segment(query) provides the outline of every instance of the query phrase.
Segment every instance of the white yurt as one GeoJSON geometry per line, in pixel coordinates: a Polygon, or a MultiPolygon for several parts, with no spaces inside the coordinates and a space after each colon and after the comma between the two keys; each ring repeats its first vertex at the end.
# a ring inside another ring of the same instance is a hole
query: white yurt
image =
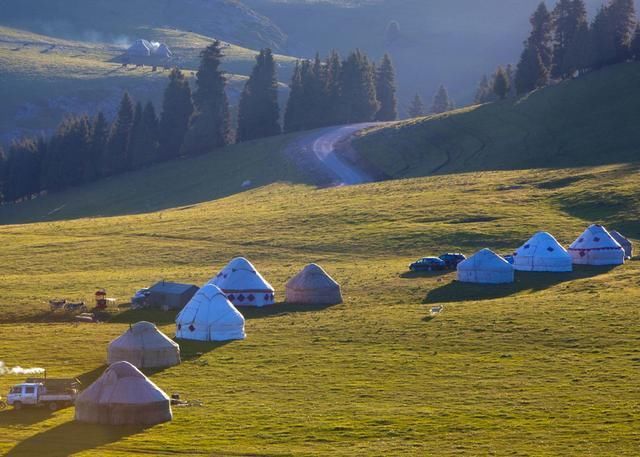
{"type": "Polygon", "coordinates": [[[164,43],[160,43],[155,53],[158,57],[167,58],[168,58],[172,57],[172,53],[168,46],[164,43]]]}
{"type": "Polygon", "coordinates": [[[180,349],[179,345],[159,330],[153,323],[142,321],[131,326],[127,331],[117,338],[110,342],[108,349],[108,364],[112,364],[119,361],[126,361],[139,368],[154,368],[174,366],[180,363],[180,349]]]}
{"type": "Polygon", "coordinates": [[[558,272],[571,272],[573,268],[571,255],[567,251],[552,235],[546,232],[538,232],[514,253],[514,269],[521,271],[558,272]]]}
{"type": "Polygon", "coordinates": [[[489,249],[483,249],[457,265],[457,280],[463,282],[476,283],[495,284],[512,283],[514,280],[514,270],[513,266],[500,256],[489,249]]]}
{"type": "Polygon", "coordinates": [[[275,290],[261,275],[249,261],[242,257],[234,259],[216,276],[209,283],[217,286],[226,294],[228,299],[236,306],[246,306],[261,307],[271,305],[275,303],[275,290]]]}
{"type": "Polygon", "coordinates": [[[624,263],[625,255],[624,249],[620,245],[609,233],[604,226],[594,224],[589,227],[569,247],[569,251],[575,264],[602,266],[607,265],[620,265],[624,263]]]}
{"type": "Polygon", "coordinates": [[[316,264],[309,264],[300,272],[286,283],[286,302],[308,305],[332,305],[342,303],[342,298],[340,286],[323,268],[316,264]]]}
{"type": "Polygon", "coordinates": [[[631,241],[619,232],[615,230],[610,231],[610,233],[613,238],[621,245],[625,252],[625,257],[630,260],[633,256],[633,245],[631,241]]]}
{"type": "Polygon", "coordinates": [[[157,386],[134,366],[128,362],[122,361],[110,365],[100,377],[86,389],[78,395],[75,404],[75,420],[82,422],[113,425],[152,425],[172,420],[172,414],[169,397],[157,386]]]}
{"type": "Polygon", "coordinates": [[[199,290],[192,298],[178,315],[176,319],[176,338],[205,341],[225,341],[245,338],[244,326],[245,320],[241,313],[233,306],[219,288],[212,284],[208,284],[199,290]]]}

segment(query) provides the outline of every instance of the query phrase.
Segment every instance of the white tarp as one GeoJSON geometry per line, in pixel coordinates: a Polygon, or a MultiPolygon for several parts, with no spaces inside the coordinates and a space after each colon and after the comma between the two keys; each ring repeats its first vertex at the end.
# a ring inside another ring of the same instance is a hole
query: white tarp
{"type": "Polygon", "coordinates": [[[198,291],[176,318],[176,338],[206,341],[221,341],[245,338],[244,326],[246,321],[242,315],[229,301],[219,288],[212,284],[208,284],[198,291]]]}
{"type": "Polygon", "coordinates": [[[218,286],[226,295],[229,300],[236,306],[246,306],[261,307],[271,305],[275,303],[275,290],[261,275],[247,259],[240,257],[234,259],[215,277],[211,279],[209,283],[218,286]]]}
{"type": "Polygon", "coordinates": [[[573,264],[594,265],[598,266],[609,265],[620,265],[624,263],[625,253],[623,249],[620,245],[609,233],[604,226],[594,224],[589,227],[573,242],[569,248],[569,252],[573,260],[573,264]]]}
{"type": "Polygon", "coordinates": [[[538,232],[514,253],[514,269],[521,271],[565,272],[572,272],[572,260],[571,256],[563,246],[550,234],[546,232],[538,232]]]}
{"type": "Polygon", "coordinates": [[[457,273],[458,281],[464,282],[494,284],[512,283],[514,280],[514,268],[504,259],[489,249],[483,249],[457,265],[457,273]]]}

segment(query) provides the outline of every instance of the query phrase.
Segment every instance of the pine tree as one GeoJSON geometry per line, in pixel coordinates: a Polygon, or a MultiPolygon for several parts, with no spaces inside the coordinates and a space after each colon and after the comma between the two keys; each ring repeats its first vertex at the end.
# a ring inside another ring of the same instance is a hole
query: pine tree
{"type": "Polygon", "coordinates": [[[104,163],[106,156],[106,148],[109,135],[109,125],[102,111],[100,111],[95,117],[91,126],[91,130],[89,144],[89,151],[86,157],[84,168],[84,182],[90,182],[103,175],[104,163]]]}
{"type": "Polygon", "coordinates": [[[586,22],[580,26],[572,40],[569,44],[565,57],[562,63],[561,74],[569,76],[589,68],[594,65],[594,51],[593,36],[586,22]]]}
{"type": "Polygon", "coordinates": [[[263,49],[256,58],[256,63],[241,95],[239,106],[237,140],[244,141],[281,134],[279,120],[280,114],[278,102],[278,90],[275,63],[271,49],[263,49]]]}
{"type": "Polygon", "coordinates": [[[184,142],[185,136],[189,126],[189,122],[194,110],[191,91],[189,84],[184,75],[179,69],[174,68],[169,77],[169,83],[164,93],[162,112],[160,118],[158,160],[168,160],[179,156],[184,142]]]}
{"type": "Polygon", "coordinates": [[[107,144],[107,151],[104,169],[106,175],[118,173],[127,169],[129,153],[128,149],[133,122],[134,112],[133,102],[127,92],[125,92],[121,101],[117,116],[112,126],[107,144]]]}
{"type": "Polygon", "coordinates": [[[410,106],[409,105],[408,113],[411,118],[414,118],[424,116],[425,114],[424,104],[419,94],[416,94],[413,99],[410,106]]]}
{"type": "Polygon", "coordinates": [[[58,127],[47,147],[41,179],[44,188],[51,191],[60,190],[83,183],[86,175],[85,167],[90,150],[91,138],[91,129],[89,120],[87,116],[66,118],[58,127]]]}
{"type": "Polygon", "coordinates": [[[637,25],[634,37],[631,44],[631,51],[632,57],[636,60],[640,60],[640,24],[637,25]]]}
{"type": "Polygon", "coordinates": [[[518,94],[522,94],[527,93],[537,88],[543,87],[548,84],[549,78],[549,69],[544,64],[539,54],[532,47],[525,47],[518,64],[515,79],[516,90],[518,94]]]}
{"type": "Polygon", "coordinates": [[[474,104],[482,104],[490,102],[495,100],[495,94],[493,93],[493,89],[486,74],[481,78],[477,89],[474,100],[474,104]]]}
{"type": "Polygon", "coordinates": [[[37,194],[41,190],[40,181],[41,158],[38,154],[37,142],[32,139],[23,139],[13,142],[10,146],[5,167],[5,175],[4,196],[6,201],[11,202],[37,194]]]}
{"type": "Polygon", "coordinates": [[[341,79],[342,63],[338,52],[334,50],[330,54],[325,63],[326,90],[327,110],[324,125],[337,125],[343,123],[341,116],[341,79]]]}
{"type": "Polygon", "coordinates": [[[196,77],[196,83],[197,89],[193,96],[196,109],[190,120],[189,128],[183,146],[184,153],[188,155],[196,155],[208,152],[212,149],[228,145],[231,139],[229,105],[225,90],[226,79],[220,68],[223,56],[221,41],[216,41],[201,52],[201,62],[196,77]]]}
{"type": "Polygon", "coordinates": [[[287,103],[284,119],[284,131],[288,133],[302,130],[302,119],[304,96],[302,82],[302,63],[298,61],[295,66],[290,85],[290,91],[287,103]]]}
{"type": "Polygon", "coordinates": [[[450,98],[447,90],[445,86],[441,85],[435,95],[432,102],[431,112],[435,114],[443,113],[451,110],[454,108],[454,104],[450,98]]]}
{"type": "Polygon", "coordinates": [[[342,96],[342,107],[343,119],[346,123],[363,122],[372,121],[379,108],[379,104],[376,98],[375,78],[373,67],[366,56],[359,50],[353,51],[342,64],[341,80],[342,96]]]}
{"type": "Polygon", "coordinates": [[[593,22],[592,29],[592,36],[594,47],[594,56],[593,60],[595,68],[600,68],[604,66],[622,62],[629,58],[631,54],[631,48],[636,26],[636,18],[633,0],[611,0],[608,4],[600,9],[593,22]]]}
{"type": "Polygon", "coordinates": [[[395,71],[389,55],[385,54],[380,65],[377,70],[376,75],[376,96],[380,104],[380,107],[376,115],[376,121],[392,121],[396,120],[398,115],[397,110],[396,88],[395,77],[395,71]]]}
{"type": "Polygon", "coordinates": [[[569,75],[562,71],[567,67],[564,61],[568,58],[567,55],[568,51],[581,27],[587,25],[587,12],[584,0],[559,0],[552,13],[554,32],[554,40],[552,74],[553,77],[566,77],[569,75]]]}
{"type": "Polygon", "coordinates": [[[153,104],[149,101],[144,107],[139,103],[136,105],[129,149],[130,151],[130,163],[132,169],[138,169],[149,165],[157,161],[158,138],[158,121],[153,104]]]}
{"type": "Polygon", "coordinates": [[[500,66],[497,70],[495,76],[493,84],[493,90],[495,94],[500,100],[504,100],[507,96],[510,89],[509,84],[509,80],[507,74],[504,69],[500,66]]]}
{"type": "Polygon", "coordinates": [[[515,74],[516,72],[514,67],[512,64],[508,64],[505,69],[505,73],[508,79],[509,85],[508,97],[515,97],[517,94],[515,86],[515,74]]]}
{"type": "Polygon", "coordinates": [[[385,41],[387,45],[392,45],[396,43],[400,40],[401,36],[400,26],[398,22],[393,20],[388,23],[386,28],[385,35],[385,41]]]}

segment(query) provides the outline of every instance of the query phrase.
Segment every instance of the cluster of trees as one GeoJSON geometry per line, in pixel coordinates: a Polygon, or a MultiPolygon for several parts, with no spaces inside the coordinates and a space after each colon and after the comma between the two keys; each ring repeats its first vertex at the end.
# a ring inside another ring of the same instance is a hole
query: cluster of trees
{"type": "Polygon", "coordinates": [[[290,87],[291,92],[288,100],[284,117],[284,132],[291,132],[311,129],[324,126],[358,122],[379,121],[391,121],[397,118],[397,107],[395,73],[390,57],[386,54],[378,66],[360,51],[356,49],[343,61],[336,51],[323,60],[317,55],[314,61],[305,60],[296,64],[290,87]]]}
{"type": "MultiPolygon", "coordinates": [[[[201,52],[201,62],[196,75],[194,92],[183,73],[177,69],[171,70],[159,117],[152,103],[135,103],[127,93],[123,95],[116,118],[110,124],[102,112],[92,118],[85,115],[66,118],[51,138],[24,139],[13,142],[6,154],[0,149],[0,202],[11,202],[30,197],[44,191],[57,191],[178,157],[199,155],[235,141],[245,141],[281,134],[276,65],[271,49],[264,49],[256,56],[256,63],[240,97],[237,128],[233,130],[226,90],[227,80],[221,68],[223,54],[220,42],[215,42],[201,52]]],[[[284,131],[294,131],[341,123],[377,120],[395,120],[397,116],[395,74],[391,60],[386,55],[377,68],[361,51],[355,51],[343,62],[337,53],[332,53],[323,63],[318,57],[313,61],[301,61],[296,66],[285,117],[284,131]]]]}
{"type": "Polygon", "coordinates": [[[455,107],[455,103],[450,97],[445,85],[441,85],[434,95],[430,109],[429,108],[428,112],[423,101],[419,94],[415,95],[410,104],[408,110],[409,117],[416,117],[423,116],[430,113],[433,114],[438,114],[453,110],[455,107]]]}
{"type": "Polygon", "coordinates": [[[546,85],[553,79],[564,79],[584,71],[623,62],[640,55],[640,42],[634,0],[610,0],[600,8],[593,21],[589,23],[586,6],[584,0],[559,0],[554,9],[550,12],[543,1],[530,18],[532,32],[526,41],[518,64],[513,82],[517,93],[522,94],[546,85]]]}

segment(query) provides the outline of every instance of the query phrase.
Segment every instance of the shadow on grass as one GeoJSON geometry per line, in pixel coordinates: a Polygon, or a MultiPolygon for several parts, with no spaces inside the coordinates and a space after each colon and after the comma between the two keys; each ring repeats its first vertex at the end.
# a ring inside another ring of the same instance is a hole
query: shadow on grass
{"type": "Polygon", "coordinates": [[[5,455],[13,457],[28,456],[64,457],[92,449],[121,440],[123,438],[142,432],[146,428],[139,426],[111,426],[88,424],[70,421],[39,433],[26,439],[18,444],[5,455]]]}
{"type": "Polygon", "coordinates": [[[253,307],[236,307],[246,319],[258,319],[285,315],[295,313],[301,313],[322,311],[337,305],[310,305],[296,304],[281,302],[273,305],[259,308],[253,307]]]}
{"type": "Polygon", "coordinates": [[[0,412],[0,427],[6,426],[27,425],[35,424],[48,419],[54,414],[47,407],[37,408],[33,407],[29,408],[24,408],[20,410],[15,410],[9,405],[8,409],[0,412]]]}
{"type": "Polygon", "coordinates": [[[503,298],[525,291],[535,292],[544,290],[558,284],[570,281],[594,277],[611,271],[614,267],[574,266],[574,271],[569,273],[525,272],[516,271],[514,283],[497,285],[487,284],[464,283],[456,280],[438,288],[429,291],[423,303],[430,304],[453,302],[476,301],[503,298]]]}
{"type": "Polygon", "coordinates": [[[430,278],[445,276],[456,270],[439,270],[437,271],[420,271],[416,272],[412,271],[407,271],[399,275],[401,278],[406,279],[430,278]]]}

